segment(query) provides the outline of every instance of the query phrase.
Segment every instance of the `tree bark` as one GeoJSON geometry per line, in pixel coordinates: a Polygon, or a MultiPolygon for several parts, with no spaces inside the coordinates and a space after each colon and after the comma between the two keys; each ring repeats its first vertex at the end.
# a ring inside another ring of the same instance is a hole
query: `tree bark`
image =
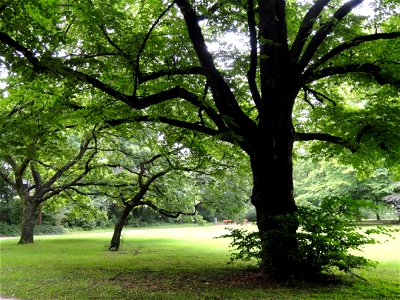
{"type": "Polygon", "coordinates": [[[36,224],[38,225],[42,225],[43,221],[43,203],[41,203],[38,207],[37,220],[36,224]]]}
{"type": "Polygon", "coordinates": [[[293,193],[292,160],[292,153],[294,140],[290,129],[267,136],[263,144],[256,145],[254,152],[250,155],[250,159],[253,175],[253,183],[252,202],[256,209],[257,215],[257,224],[259,231],[262,245],[261,256],[261,272],[277,279],[285,279],[299,272],[299,266],[296,258],[298,251],[296,232],[298,228],[298,221],[296,215],[297,207],[294,200],[293,193]]]}
{"type": "Polygon", "coordinates": [[[130,213],[134,207],[134,205],[126,205],[123,210],[120,216],[119,216],[115,225],[113,234],[109,248],[110,251],[118,251],[120,246],[120,242],[122,230],[125,223],[130,213]]]}
{"type": "Polygon", "coordinates": [[[29,198],[23,201],[22,223],[21,230],[21,236],[19,241],[18,244],[26,244],[33,243],[34,229],[36,222],[39,204],[35,199],[29,198]]]}

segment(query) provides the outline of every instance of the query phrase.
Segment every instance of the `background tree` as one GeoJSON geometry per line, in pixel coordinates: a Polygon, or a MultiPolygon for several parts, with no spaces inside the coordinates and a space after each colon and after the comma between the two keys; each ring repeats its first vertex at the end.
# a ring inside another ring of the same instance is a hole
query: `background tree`
{"type": "Polygon", "coordinates": [[[1,21],[0,40],[4,45],[0,53],[11,72],[42,73],[60,77],[88,89],[97,101],[81,105],[107,108],[108,119],[131,120],[162,123],[199,132],[240,147],[249,157],[253,178],[252,202],[257,212],[257,223],[262,242],[261,270],[277,278],[289,277],[306,269],[297,262],[298,247],[296,233],[299,224],[293,217],[289,223],[276,221],[285,215],[295,215],[297,208],[293,198],[292,167],[293,146],[295,141],[321,141],[343,146],[359,154],[370,154],[374,158],[387,152],[389,162],[398,156],[398,103],[399,63],[399,23],[396,9],[386,10],[397,1],[377,1],[375,5],[378,13],[368,18],[351,14],[352,10],[364,1],[360,0],[338,1],[318,0],[311,3],[279,0],[231,2],[177,0],[168,4],[156,0],[131,4],[124,1],[81,2],[67,5],[60,1],[9,2],[0,7],[1,21]],[[216,40],[228,32],[234,32],[245,39],[245,51],[209,51],[207,41],[216,40]],[[380,85],[394,84],[384,88],[385,101],[390,109],[376,110],[370,118],[370,102],[376,108],[384,102],[377,103],[373,93],[367,93],[372,97],[346,99],[339,91],[349,89],[351,93],[359,86],[369,90],[381,90],[380,85]],[[319,122],[313,122],[309,127],[313,101],[322,102],[319,122]],[[303,100],[310,107],[296,109],[303,100]],[[330,102],[341,114],[332,114],[330,102]],[[29,61],[31,70],[24,64],[23,60],[29,61]]]}
{"type": "Polygon", "coordinates": [[[123,208],[118,215],[114,228],[114,232],[109,249],[116,252],[119,248],[122,229],[133,209],[139,206],[146,206],[167,217],[176,218],[182,215],[196,215],[196,208],[201,204],[206,208],[220,212],[237,214],[245,209],[245,203],[249,196],[249,184],[244,177],[238,178],[241,163],[237,163],[238,154],[233,152],[229,155],[225,152],[223,158],[218,151],[210,149],[206,152],[211,156],[206,157],[202,154],[207,144],[185,146],[192,141],[187,141],[185,136],[178,142],[174,140],[170,143],[163,133],[158,130],[143,127],[139,133],[129,133],[133,126],[118,126],[103,132],[97,148],[98,154],[98,163],[84,179],[68,189],[77,194],[96,197],[104,196],[123,208]],[[230,207],[224,208],[228,202],[230,207]],[[231,172],[231,177],[226,173],[231,172]],[[145,138],[142,137],[145,130],[145,138]]]}
{"type": "MultiPolygon", "coordinates": [[[[24,84],[13,86],[8,89],[8,94],[0,104],[1,114],[0,125],[3,131],[0,146],[0,175],[3,181],[9,185],[18,195],[22,203],[22,220],[20,244],[32,243],[34,230],[40,206],[46,201],[58,195],[63,191],[83,178],[90,170],[89,165],[97,151],[88,147],[96,143],[95,130],[84,130],[78,131],[76,121],[70,114],[66,125],[64,121],[68,108],[56,101],[64,95],[53,94],[49,91],[41,90],[34,84],[24,84]],[[74,128],[72,133],[70,128],[74,128]]],[[[55,91],[59,87],[53,87],[55,91]]]]}
{"type": "Polygon", "coordinates": [[[379,168],[370,173],[368,177],[364,177],[365,174],[358,172],[353,166],[340,164],[337,160],[322,160],[316,161],[311,158],[303,158],[296,160],[294,172],[295,198],[297,204],[305,206],[313,206],[320,207],[322,202],[333,201],[337,199],[351,203],[353,216],[351,216],[359,221],[363,218],[367,218],[372,213],[380,217],[380,211],[384,211],[388,212],[388,205],[384,203],[383,197],[388,195],[394,192],[396,187],[395,181],[393,181],[394,175],[389,173],[387,169],[379,168]]]}

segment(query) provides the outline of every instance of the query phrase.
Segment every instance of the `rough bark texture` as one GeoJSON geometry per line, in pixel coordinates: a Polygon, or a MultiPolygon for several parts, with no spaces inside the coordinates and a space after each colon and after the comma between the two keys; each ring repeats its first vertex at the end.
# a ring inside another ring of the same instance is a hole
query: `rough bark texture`
{"type": "Polygon", "coordinates": [[[122,230],[125,223],[130,213],[134,207],[133,205],[126,205],[123,211],[119,217],[115,225],[113,234],[109,248],[110,251],[118,251],[120,246],[120,242],[122,230]]]}
{"type": "Polygon", "coordinates": [[[21,231],[21,236],[19,241],[18,244],[26,244],[33,243],[34,229],[36,222],[39,204],[33,199],[28,199],[23,202],[22,222],[21,231]]]}
{"type": "Polygon", "coordinates": [[[262,256],[261,271],[270,275],[276,278],[285,278],[296,272],[297,266],[295,262],[295,257],[298,249],[297,244],[296,232],[298,227],[298,223],[295,214],[297,208],[293,198],[292,159],[293,138],[289,136],[290,132],[286,133],[283,132],[270,138],[273,142],[259,145],[251,156],[251,163],[254,184],[252,198],[252,202],[256,208],[257,216],[257,225],[259,230],[262,243],[262,256]]]}

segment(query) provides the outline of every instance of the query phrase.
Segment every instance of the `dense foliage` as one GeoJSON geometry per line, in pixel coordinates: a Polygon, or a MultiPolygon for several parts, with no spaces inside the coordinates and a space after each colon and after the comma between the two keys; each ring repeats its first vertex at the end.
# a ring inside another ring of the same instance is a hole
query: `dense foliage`
{"type": "MultiPolygon", "coordinates": [[[[312,279],[318,279],[322,274],[332,273],[337,270],[353,274],[354,269],[376,266],[376,263],[362,256],[362,249],[365,245],[378,243],[377,234],[385,234],[389,236],[393,230],[388,227],[366,228],[359,227],[354,213],[360,208],[353,202],[342,199],[325,200],[318,206],[300,206],[297,215],[300,225],[298,235],[298,251],[295,255],[294,261],[304,270],[303,275],[312,279]]],[[[230,244],[231,250],[230,264],[236,261],[252,261],[257,267],[261,262],[261,257],[262,246],[259,231],[248,231],[242,228],[227,228],[229,233],[218,237],[232,239],[230,244]]],[[[283,217],[278,222],[285,224],[291,221],[283,217]]],[[[273,238],[278,244],[280,239],[279,232],[273,238]]],[[[274,253],[270,253],[268,257],[273,257],[274,253]]]]}

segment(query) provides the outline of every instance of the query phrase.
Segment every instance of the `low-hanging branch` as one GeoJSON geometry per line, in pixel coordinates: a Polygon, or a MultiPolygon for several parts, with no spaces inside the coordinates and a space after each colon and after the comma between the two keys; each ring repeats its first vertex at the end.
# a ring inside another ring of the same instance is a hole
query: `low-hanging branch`
{"type": "Polygon", "coordinates": [[[189,216],[192,215],[196,215],[197,211],[197,206],[201,204],[200,203],[196,204],[196,205],[193,212],[185,212],[179,211],[173,212],[160,208],[150,201],[143,200],[139,202],[139,205],[146,205],[150,207],[155,211],[163,215],[173,218],[177,218],[181,215],[185,215],[189,216]]]}

